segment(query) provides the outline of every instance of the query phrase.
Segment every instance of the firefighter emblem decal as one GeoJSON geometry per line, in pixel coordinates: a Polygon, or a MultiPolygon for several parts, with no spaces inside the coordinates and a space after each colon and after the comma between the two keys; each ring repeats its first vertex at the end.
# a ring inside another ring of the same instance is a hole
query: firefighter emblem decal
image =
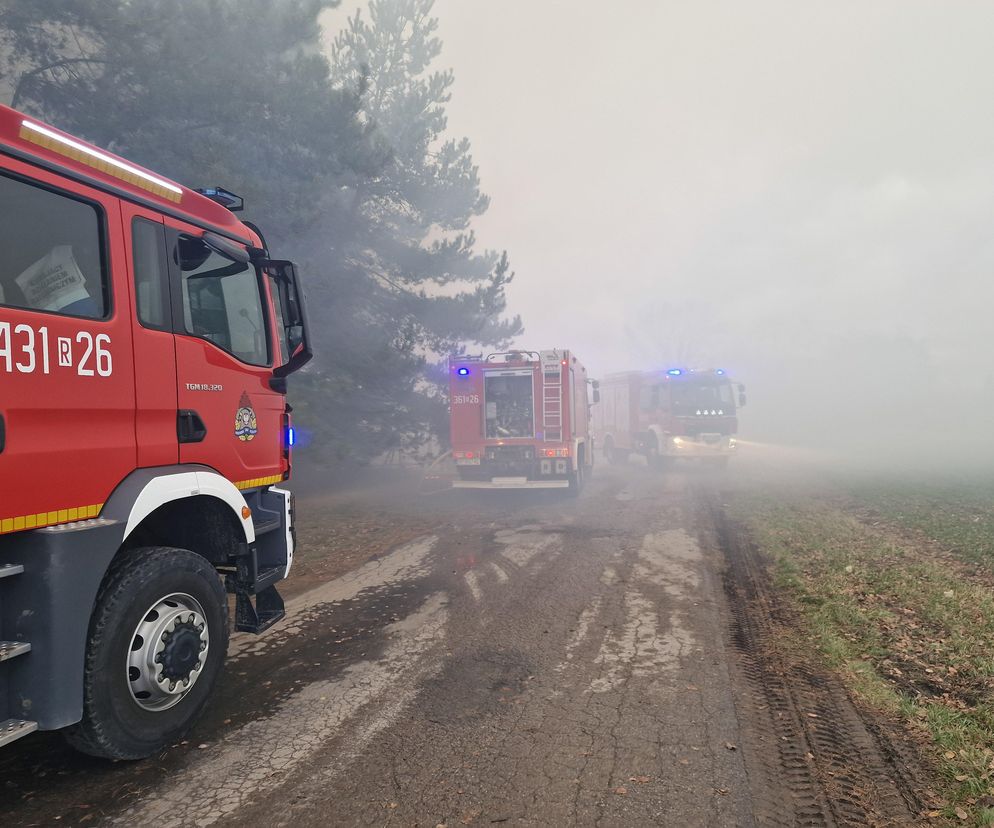
{"type": "Polygon", "coordinates": [[[258,430],[256,414],[250,404],[250,400],[247,393],[243,392],[239,402],[239,407],[236,413],[234,433],[237,438],[242,441],[251,441],[255,436],[258,430]]]}

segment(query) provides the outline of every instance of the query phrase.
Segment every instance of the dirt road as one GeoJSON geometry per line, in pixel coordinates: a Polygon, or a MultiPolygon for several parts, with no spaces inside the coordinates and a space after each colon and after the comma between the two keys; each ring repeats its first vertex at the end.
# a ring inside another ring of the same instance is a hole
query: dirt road
{"type": "MultiPolygon", "coordinates": [[[[74,755],[52,734],[39,734],[0,753],[1,824],[186,825],[648,825],[691,826],[916,824],[919,807],[906,749],[855,707],[831,677],[776,647],[777,627],[790,625],[748,544],[725,518],[723,505],[754,477],[678,469],[661,475],[635,464],[600,468],[580,498],[480,492],[400,496],[384,518],[418,530],[416,536],[357,568],[293,597],[286,621],[262,638],[234,635],[223,691],[207,718],[185,742],[142,764],[106,764],[74,755]]],[[[323,500],[301,502],[310,513],[312,541],[321,537],[323,500]]]]}

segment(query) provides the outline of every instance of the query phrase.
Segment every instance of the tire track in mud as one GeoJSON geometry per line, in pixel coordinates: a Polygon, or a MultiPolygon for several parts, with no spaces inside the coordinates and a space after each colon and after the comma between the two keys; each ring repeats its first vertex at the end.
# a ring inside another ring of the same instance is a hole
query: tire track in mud
{"type": "Polygon", "coordinates": [[[732,667],[741,677],[736,695],[743,740],[743,755],[752,783],[755,820],[762,825],[793,826],[904,826],[920,824],[923,805],[917,792],[924,789],[915,770],[919,761],[913,747],[888,734],[877,722],[864,721],[838,677],[785,651],[776,642],[798,623],[792,612],[778,600],[760,555],[727,518],[714,486],[701,481],[691,488],[701,514],[702,528],[725,557],[724,585],[730,612],[730,637],[738,657],[732,667]]]}

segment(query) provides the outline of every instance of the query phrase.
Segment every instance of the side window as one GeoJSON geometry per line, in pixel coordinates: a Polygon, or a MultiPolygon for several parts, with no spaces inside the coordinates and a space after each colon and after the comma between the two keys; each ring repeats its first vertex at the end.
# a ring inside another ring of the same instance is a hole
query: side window
{"type": "Polygon", "coordinates": [[[171,322],[167,263],[165,256],[165,238],[163,225],[145,219],[135,218],[132,227],[132,252],[138,319],[143,326],[161,330],[172,330],[171,322]]]}
{"type": "Polygon", "coordinates": [[[246,363],[264,367],[271,364],[266,322],[260,289],[261,283],[258,272],[253,265],[234,260],[208,246],[200,238],[180,234],[173,255],[180,272],[183,319],[182,331],[207,340],[246,363]]]}
{"type": "Polygon", "coordinates": [[[103,245],[103,214],[94,206],[81,200],[0,174],[0,291],[0,304],[26,309],[96,319],[107,317],[109,309],[109,293],[103,245]]]}

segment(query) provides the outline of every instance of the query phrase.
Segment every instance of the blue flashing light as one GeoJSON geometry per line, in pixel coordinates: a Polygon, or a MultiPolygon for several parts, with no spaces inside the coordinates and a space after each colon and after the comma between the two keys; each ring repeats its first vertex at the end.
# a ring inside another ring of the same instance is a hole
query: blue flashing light
{"type": "Polygon", "coordinates": [[[678,368],[674,368],[666,371],[667,375],[672,376],[680,376],[683,374],[683,370],[678,368]]]}
{"type": "Polygon", "coordinates": [[[458,368],[456,372],[458,376],[462,376],[464,377],[470,375],[470,369],[464,366],[458,368]]]}
{"type": "Polygon", "coordinates": [[[296,440],[296,433],[294,427],[287,427],[286,439],[288,447],[294,447],[296,440]]]}
{"type": "Polygon", "coordinates": [[[724,376],[726,372],[725,371],[724,369],[716,369],[715,373],[720,376],[724,376]]]}

